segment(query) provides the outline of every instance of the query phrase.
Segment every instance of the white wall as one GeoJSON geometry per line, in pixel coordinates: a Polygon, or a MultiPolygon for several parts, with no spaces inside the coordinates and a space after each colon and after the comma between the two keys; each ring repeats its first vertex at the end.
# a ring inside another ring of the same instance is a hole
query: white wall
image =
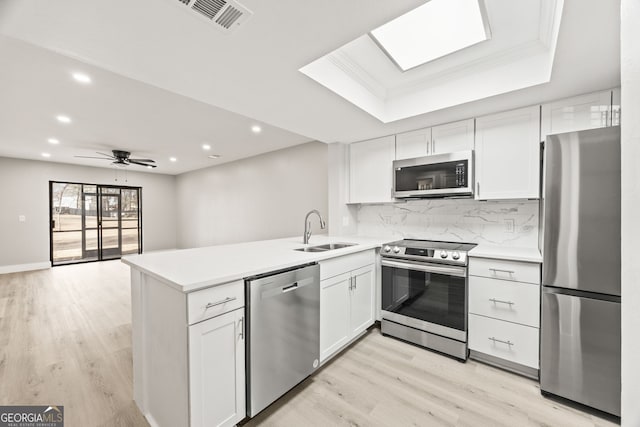
{"type": "Polygon", "coordinates": [[[176,247],[175,177],[167,175],[133,172],[131,167],[127,172],[128,182],[124,182],[124,172],[120,170],[118,182],[114,182],[115,176],[115,169],[88,167],[49,162],[6,158],[0,157],[0,243],[0,267],[49,262],[49,181],[63,181],[99,184],[118,184],[142,187],[143,250],[147,251],[172,248],[176,247]],[[24,215],[27,220],[23,223],[18,221],[18,215],[24,215]]]}
{"type": "Polygon", "coordinates": [[[621,60],[622,114],[622,230],[622,425],[630,427],[640,426],[640,260],[640,171],[638,164],[640,157],[640,75],[640,11],[639,0],[621,0],[621,60]]]}
{"type": "MultiPolygon", "coordinates": [[[[312,209],[318,209],[327,221],[328,178],[327,167],[327,144],[312,142],[221,165],[183,174],[177,176],[178,228],[178,244],[180,248],[205,246],[300,235],[302,240],[305,214],[312,209]]],[[[312,228],[315,234],[320,234],[318,218],[312,217],[312,228]]]]}

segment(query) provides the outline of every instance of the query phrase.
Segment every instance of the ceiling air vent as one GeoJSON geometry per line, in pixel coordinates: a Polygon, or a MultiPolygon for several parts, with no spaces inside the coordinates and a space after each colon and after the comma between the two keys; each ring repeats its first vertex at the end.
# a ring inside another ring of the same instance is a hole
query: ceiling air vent
{"type": "Polygon", "coordinates": [[[226,33],[229,33],[234,31],[251,17],[253,13],[244,6],[238,2],[233,0],[178,0],[180,4],[188,7],[191,12],[198,12],[193,14],[199,17],[214,25],[218,29],[226,33]]]}

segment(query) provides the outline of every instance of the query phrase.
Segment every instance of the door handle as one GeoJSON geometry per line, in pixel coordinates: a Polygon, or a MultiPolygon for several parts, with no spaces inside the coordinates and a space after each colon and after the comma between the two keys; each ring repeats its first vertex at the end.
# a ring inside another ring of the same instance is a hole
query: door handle
{"type": "Polygon", "coordinates": [[[244,339],[244,317],[242,317],[239,321],[239,337],[240,339],[244,339]]]}

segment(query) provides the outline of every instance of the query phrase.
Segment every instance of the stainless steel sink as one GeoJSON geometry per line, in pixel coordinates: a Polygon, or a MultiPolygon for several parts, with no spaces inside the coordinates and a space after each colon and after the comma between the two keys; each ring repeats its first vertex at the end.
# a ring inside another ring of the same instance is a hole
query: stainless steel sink
{"type": "Polygon", "coordinates": [[[331,244],[326,244],[307,247],[300,248],[296,248],[295,251],[312,252],[321,252],[338,249],[344,248],[357,245],[352,243],[329,243],[331,244]]]}

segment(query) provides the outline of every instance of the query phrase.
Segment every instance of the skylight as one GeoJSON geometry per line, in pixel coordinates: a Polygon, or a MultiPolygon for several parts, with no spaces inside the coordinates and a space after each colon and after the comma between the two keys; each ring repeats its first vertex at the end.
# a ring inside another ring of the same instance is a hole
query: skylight
{"type": "Polygon", "coordinates": [[[405,71],[444,56],[486,40],[490,38],[489,28],[483,17],[484,10],[482,0],[431,0],[423,5],[371,31],[371,37],[401,70],[405,71]]]}

